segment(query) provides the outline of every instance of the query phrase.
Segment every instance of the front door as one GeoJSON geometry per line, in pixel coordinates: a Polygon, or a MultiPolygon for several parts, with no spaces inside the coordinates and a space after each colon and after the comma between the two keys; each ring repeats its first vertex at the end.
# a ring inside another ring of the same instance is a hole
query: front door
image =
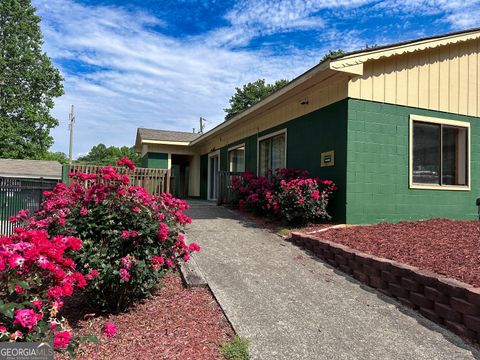
{"type": "Polygon", "coordinates": [[[219,154],[209,155],[208,183],[208,200],[217,200],[218,187],[217,180],[217,176],[219,169],[219,154]]]}

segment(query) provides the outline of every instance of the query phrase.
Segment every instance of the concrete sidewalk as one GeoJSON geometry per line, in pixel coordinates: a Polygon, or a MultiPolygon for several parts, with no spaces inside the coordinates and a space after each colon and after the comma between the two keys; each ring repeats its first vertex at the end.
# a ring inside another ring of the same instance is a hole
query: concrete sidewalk
{"type": "Polygon", "coordinates": [[[201,252],[195,255],[195,259],[213,292],[238,334],[250,340],[252,359],[272,360],[321,359],[480,359],[480,353],[456,336],[387,297],[360,284],[355,280],[334,270],[298,248],[239,216],[236,212],[206,202],[192,201],[189,214],[194,220],[187,234],[189,241],[195,241],[202,246],[201,252]]]}

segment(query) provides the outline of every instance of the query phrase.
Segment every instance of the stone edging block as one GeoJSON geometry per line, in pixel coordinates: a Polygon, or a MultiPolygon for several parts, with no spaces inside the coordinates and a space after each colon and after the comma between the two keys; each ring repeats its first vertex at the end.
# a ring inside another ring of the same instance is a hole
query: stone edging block
{"type": "Polygon", "coordinates": [[[311,251],[319,258],[336,268],[352,276],[359,281],[384,293],[398,300],[403,304],[416,310],[429,319],[446,327],[453,332],[474,342],[480,342],[480,289],[450,278],[446,277],[405,264],[371,255],[334,242],[297,232],[292,232],[290,240],[295,244],[311,251]]]}

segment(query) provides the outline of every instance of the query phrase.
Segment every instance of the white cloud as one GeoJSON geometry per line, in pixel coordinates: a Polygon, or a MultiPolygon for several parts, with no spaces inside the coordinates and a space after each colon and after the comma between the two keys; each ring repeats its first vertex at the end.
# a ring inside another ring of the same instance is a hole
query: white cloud
{"type": "Polygon", "coordinates": [[[270,81],[287,77],[291,78],[314,64],[318,58],[299,53],[291,56],[269,56],[263,52],[232,51],[225,47],[207,46],[203,42],[193,38],[188,41],[178,41],[149,30],[150,24],[159,24],[157,20],[143,14],[131,13],[118,8],[81,6],[70,0],[56,0],[48,2],[34,2],[43,18],[42,24],[45,37],[45,49],[58,65],[69,60],[69,65],[61,69],[65,77],[65,95],[58,99],[53,114],[61,120],[61,126],[52,131],[55,141],[54,150],[65,151],[68,147],[67,119],[71,103],[75,105],[77,116],[74,147],[76,154],[87,151],[91,146],[101,142],[111,145],[133,144],[137,126],[189,131],[198,125],[198,117],[202,115],[214,123],[220,122],[224,115],[223,111],[235,86],[263,77],[270,81]],[[78,71],[72,71],[72,66],[78,66],[78,71]],[[85,65],[89,67],[87,71],[81,71],[85,65]]]}
{"type": "Polygon", "coordinates": [[[271,81],[282,78],[292,78],[317,63],[326,50],[339,47],[349,50],[363,47],[367,41],[377,43],[377,36],[361,29],[338,30],[333,22],[336,17],[325,18],[324,10],[339,13],[345,18],[358,16],[361,6],[370,3],[382,11],[420,11],[446,14],[441,20],[449,23],[453,29],[475,24],[480,17],[471,18],[461,11],[462,5],[472,14],[478,14],[478,1],[440,0],[436,1],[390,0],[380,3],[370,0],[287,0],[246,0],[238,2],[225,16],[230,25],[202,34],[181,39],[166,36],[151,29],[167,26],[165,22],[144,12],[133,12],[117,7],[80,5],[73,0],[32,0],[43,20],[42,27],[45,38],[45,50],[60,67],[65,77],[66,94],[57,100],[53,115],[61,120],[61,126],[53,130],[56,151],[66,151],[68,147],[67,119],[71,103],[76,105],[77,121],[75,132],[75,154],[84,153],[100,142],[110,145],[133,145],[137,126],[188,131],[197,126],[199,115],[211,120],[211,125],[222,121],[228,101],[235,87],[261,77],[271,81]],[[293,45],[288,51],[272,53],[268,48],[249,51],[246,47],[255,37],[307,29],[322,29],[320,47],[301,51],[293,45]]]}

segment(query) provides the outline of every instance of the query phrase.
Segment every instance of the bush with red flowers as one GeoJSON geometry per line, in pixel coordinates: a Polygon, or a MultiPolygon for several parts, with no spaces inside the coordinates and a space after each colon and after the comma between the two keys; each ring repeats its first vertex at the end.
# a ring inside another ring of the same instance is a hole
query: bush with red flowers
{"type": "Polygon", "coordinates": [[[317,178],[310,178],[307,171],[294,169],[278,169],[274,172],[270,172],[267,177],[257,176],[248,172],[239,177],[232,178],[232,186],[236,197],[235,201],[242,210],[252,211],[260,215],[266,215],[278,218],[292,224],[302,224],[331,218],[327,211],[328,204],[337,186],[330,180],[321,180],[317,178]]]}
{"type": "MultiPolygon", "coordinates": [[[[73,337],[67,324],[58,316],[63,304],[63,299],[72,295],[76,288],[86,288],[88,279],[95,277],[91,272],[85,275],[79,272],[72,257],[82,249],[82,241],[76,237],[59,235],[55,236],[49,236],[46,230],[29,230],[22,227],[17,227],[11,236],[0,237],[0,341],[53,341],[55,349],[65,349],[72,353],[82,339],[73,337]]],[[[28,212],[22,211],[18,216],[11,219],[12,223],[18,220],[26,220],[28,212]]]]}
{"type": "MultiPolygon", "coordinates": [[[[118,174],[114,167],[106,167],[99,170],[99,174],[87,174],[79,172],[70,174],[72,181],[70,185],[58,184],[53,191],[45,193],[46,200],[32,218],[27,220],[30,229],[45,229],[52,234],[75,236],[83,240],[83,250],[75,254],[74,258],[79,267],[88,271],[95,271],[94,276],[89,276],[87,294],[95,304],[113,311],[121,311],[132,305],[136,300],[148,297],[158,285],[158,281],[167,269],[176,265],[179,258],[188,261],[191,253],[199,250],[199,246],[193,243],[187,246],[183,233],[184,226],[192,220],[182,212],[188,208],[187,203],[168,194],[157,196],[150,195],[143,188],[129,185],[129,176],[118,174]]],[[[133,169],[134,165],[127,159],[120,159],[118,163],[133,169]]]]}
{"type": "Polygon", "coordinates": [[[336,188],[335,184],[329,180],[322,181],[318,179],[306,178],[301,178],[288,181],[281,180],[279,188],[275,196],[272,200],[272,207],[278,209],[278,214],[290,224],[302,224],[324,220],[328,220],[332,218],[327,212],[327,206],[332,195],[336,188]]]}
{"type": "Polygon", "coordinates": [[[268,178],[261,176],[257,176],[250,172],[246,172],[240,177],[236,177],[232,179],[233,190],[235,191],[238,204],[241,210],[251,211],[259,215],[265,215],[269,212],[268,205],[268,199],[271,195],[273,190],[273,183],[268,178]]]}

